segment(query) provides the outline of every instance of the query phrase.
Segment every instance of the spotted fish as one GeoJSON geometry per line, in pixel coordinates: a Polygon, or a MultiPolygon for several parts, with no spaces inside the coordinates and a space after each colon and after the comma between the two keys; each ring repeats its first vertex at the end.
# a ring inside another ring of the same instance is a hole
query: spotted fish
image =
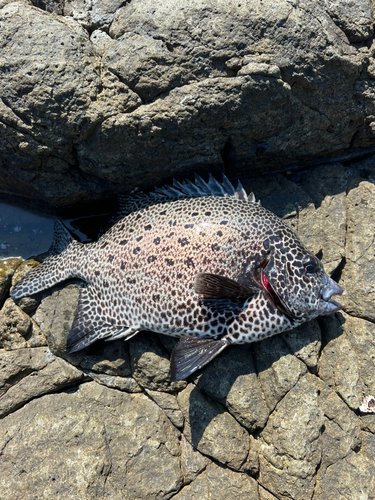
{"type": "Polygon", "coordinates": [[[342,293],[342,288],[325,274],[319,259],[307,250],[288,225],[257,202],[252,194],[248,196],[240,184],[236,190],[225,177],[220,185],[211,175],[207,183],[197,176],[194,183],[187,181],[157,190],[148,196],[143,195],[123,201],[122,216],[97,242],[85,244],[74,241],[61,223],[57,224],[55,248],[62,252],[46,259],[41,266],[27,274],[11,293],[13,299],[31,295],[72,277],[83,280],[74,322],[67,339],[67,352],[76,352],[99,339],[129,339],[143,329],[181,338],[171,355],[171,380],[184,379],[213,359],[229,345],[253,342],[281,333],[316,317],[333,313],[341,309],[341,305],[331,299],[332,295],[342,293]]]}

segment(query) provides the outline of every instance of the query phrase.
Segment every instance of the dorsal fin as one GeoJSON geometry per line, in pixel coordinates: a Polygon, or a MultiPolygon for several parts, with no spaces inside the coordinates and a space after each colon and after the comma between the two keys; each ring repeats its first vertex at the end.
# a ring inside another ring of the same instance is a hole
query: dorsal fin
{"type": "Polygon", "coordinates": [[[173,182],[173,186],[166,185],[161,188],[156,188],[155,191],[150,193],[151,197],[160,199],[164,198],[174,199],[190,197],[219,196],[231,196],[244,201],[253,201],[254,196],[253,195],[249,198],[240,181],[238,181],[237,189],[234,187],[225,175],[223,175],[223,180],[220,184],[210,173],[208,182],[205,182],[201,177],[196,174],[194,183],[188,180],[186,180],[181,183],[175,180],[173,182]]]}
{"type": "Polygon", "coordinates": [[[129,214],[156,204],[173,201],[178,199],[211,196],[230,196],[243,201],[257,202],[253,193],[247,194],[239,180],[236,189],[224,174],[223,180],[220,184],[210,173],[208,182],[205,182],[199,175],[195,174],[195,182],[185,180],[181,182],[174,180],[172,186],[168,185],[158,188],[148,194],[141,193],[137,194],[121,195],[118,196],[118,208],[115,215],[110,219],[109,227],[122,218],[129,214]]]}

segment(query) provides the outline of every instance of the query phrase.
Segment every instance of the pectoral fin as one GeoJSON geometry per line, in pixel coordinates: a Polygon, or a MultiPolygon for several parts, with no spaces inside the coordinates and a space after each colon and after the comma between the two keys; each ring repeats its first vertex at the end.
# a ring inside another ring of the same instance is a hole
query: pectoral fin
{"type": "Polygon", "coordinates": [[[170,375],[171,381],[183,380],[196,371],[204,366],[212,360],[226,348],[231,343],[227,340],[202,339],[194,337],[186,337],[181,339],[172,352],[170,375]]]}
{"type": "Polygon", "coordinates": [[[248,298],[255,294],[260,288],[250,288],[240,284],[234,280],[223,276],[209,273],[199,273],[195,276],[194,283],[194,289],[197,294],[204,298],[211,299],[228,299],[234,301],[238,301],[242,299],[248,298]]]}

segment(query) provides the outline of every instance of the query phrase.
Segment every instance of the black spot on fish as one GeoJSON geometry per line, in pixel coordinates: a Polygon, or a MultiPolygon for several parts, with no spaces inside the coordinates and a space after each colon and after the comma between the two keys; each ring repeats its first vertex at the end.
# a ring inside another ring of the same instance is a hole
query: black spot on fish
{"type": "Polygon", "coordinates": [[[99,271],[95,271],[95,275],[98,276],[100,275],[100,272],[99,271]]]}
{"type": "Polygon", "coordinates": [[[107,247],[109,243],[107,242],[106,242],[102,244],[100,248],[103,249],[107,247]]]}
{"type": "Polygon", "coordinates": [[[200,214],[198,212],[194,212],[190,215],[192,216],[195,217],[193,216],[197,216],[200,214]]]}
{"type": "Polygon", "coordinates": [[[132,285],[136,283],[136,280],[128,277],[126,280],[128,284],[132,284],[132,285]]]}
{"type": "Polygon", "coordinates": [[[217,234],[219,237],[223,236],[223,235],[222,231],[218,231],[217,234]]]}
{"type": "Polygon", "coordinates": [[[158,214],[161,215],[163,215],[161,216],[166,215],[166,210],[163,211],[158,214]]]}
{"type": "Polygon", "coordinates": [[[191,266],[194,270],[195,266],[195,265],[192,258],[190,257],[188,257],[185,262],[184,262],[186,266],[190,268],[191,266]]]}
{"type": "Polygon", "coordinates": [[[121,266],[121,270],[124,270],[125,268],[125,264],[122,260],[121,264],[120,268],[121,266]]]}
{"type": "Polygon", "coordinates": [[[124,239],[125,240],[121,240],[119,244],[122,245],[126,245],[128,242],[128,240],[124,239]]]}
{"type": "Polygon", "coordinates": [[[219,245],[215,243],[216,244],[211,245],[212,252],[213,251],[218,251],[220,250],[220,246],[219,245]]]}
{"type": "Polygon", "coordinates": [[[179,237],[178,242],[183,248],[184,246],[189,244],[189,242],[187,238],[180,238],[179,237]]]}
{"type": "Polygon", "coordinates": [[[156,261],[157,257],[153,255],[152,255],[148,257],[147,262],[150,263],[154,263],[152,262],[156,261]]]}
{"type": "Polygon", "coordinates": [[[96,258],[98,257],[94,258],[94,262],[98,263],[98,258],[96,258]]]}
{"type": "Polygon", "coordinates": [[[220,225],[224,225],[228,224],[228,221],[224,220],[225,221],[221,221],[220,224],[220,225]]]}
{"type": "Polygon", "coordinates": [[[133,250],[133,254],[136,255],[139,253],[141,249],[139,248],[141,247],[137,247],[133,250]]]}
{"type": "Polygon", "coordinates": [[[158,237],[154,239],[153,242],[155,245],[159,245],[160,243],[160,237],[158,237]]]}
{"type": "Polygon", "coordinates": [[[169,266],[173,266],[174,264],[174,263],[173,259],[167,259],[169,258],[165,259],[165,261],[168,267],[169,266]]]}
{"type": "Polygon", "coordinates": [[[186,229],[195,227],[194,226],[194,224],[186,224],[184,227],[186,229]]]}
{"type": "Polygon", "coordinates": [[[143,236],[140,236],[136,238],[137,243],[138,242],[142,240],[143,238],[143,236]]]}
{"type": "Polygon", "coordinates": [[[206,211],[208,212],[205,212],[205,216],[211,216],[211,212],[210,211],[206,211]]]}
{"type": "Polygon", "coordinates": [[[109,255],[108,259],[108,263],[109,261],[110,263],[114,260],[114,256],[113,255],[109,255]]]}
{"type": "Polygon", "coordinates": [[[149,225],[146,225],[144,228],[144,230],[148,231],[152,229],[152,227],[149,223],[149,225]]]}
{"type": "Polygon", "coordinates": [[[108,281],[104,281],[103,283],[103,287],[104,287],[108,288],[109,286],[109,282],[108,281]]]}
{"type": "Polygon", "coordinates": [[[170,238],[176,233],[172,232],[170,234],[166,235],[166,238],[170,238]]]}

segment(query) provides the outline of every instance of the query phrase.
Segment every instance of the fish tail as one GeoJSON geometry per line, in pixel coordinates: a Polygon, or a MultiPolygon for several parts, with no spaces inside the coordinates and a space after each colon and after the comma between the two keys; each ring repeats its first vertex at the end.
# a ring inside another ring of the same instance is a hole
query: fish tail
{"type": "Polygon", "coordinates": [[[55,218],[55,226],[54,239],[48,253],[49,255],[42,264],[25,275],[25,277],[11,290],[10,297],[14,300],[40,292],[68,279],[76,276],[76,263],[84,245],[76,241],[72,238],[67,230],[59,220],[55,218]],[[60,251],[61,253],[57,255],[53,254],[60,251]]]}

